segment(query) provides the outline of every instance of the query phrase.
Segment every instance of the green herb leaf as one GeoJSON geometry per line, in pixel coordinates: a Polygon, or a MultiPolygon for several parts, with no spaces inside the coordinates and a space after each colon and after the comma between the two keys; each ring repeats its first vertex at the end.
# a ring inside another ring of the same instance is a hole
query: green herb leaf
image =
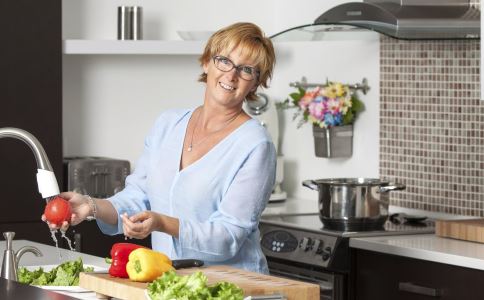
{"type": "Polygon", "coordinates": [[[83,263],[80,257],[74,261],[68,261],[59,265],[48,272],[45,272],[41,266],[37,270],[30,271],[24,267],[20,267],[18,270],[18,276],[19,282],[28,284],[37,285],[67,286],[78,285],[79,281],[79,273],[85,271],[93,271],[93,268],[91,267],[84,268],[83,263]]]}
{"type": "Polygon", "coordinates": [[[231,300],[243,300],[243,291],[233,283],[225,282],[219,282],[211,286],[207,286],[207,277],[201,272],[196,272],[190,275],[180,276],[173,271],[168,271],[148,285],[148,294],[152,300],[191,299],[231,300]]]}

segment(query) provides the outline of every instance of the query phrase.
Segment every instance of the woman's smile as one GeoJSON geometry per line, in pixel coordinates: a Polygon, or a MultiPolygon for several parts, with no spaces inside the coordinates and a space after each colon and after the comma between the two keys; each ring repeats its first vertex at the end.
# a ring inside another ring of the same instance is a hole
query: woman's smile
{"type": "Polygon", "coordinates": [[[231,91],[235,90],[236,88],[230,85],[226,84],[222,82],[219,82],[219,84],[222,88],[226,90],[231,91]]]}

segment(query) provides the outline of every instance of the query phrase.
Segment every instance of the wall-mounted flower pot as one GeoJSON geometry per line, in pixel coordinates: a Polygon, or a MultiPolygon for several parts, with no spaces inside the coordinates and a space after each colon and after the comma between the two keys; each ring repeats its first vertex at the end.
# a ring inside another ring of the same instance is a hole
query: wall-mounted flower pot
{"type": "Polygon", "coordinates": [[[353,125],[337,126],[329,128],[322,128],[318,126],[313,125],[313,132],[315,148],[315,154],[317,157],[334,158],[343,158],[352,156],[352,151],[353,125]]]}

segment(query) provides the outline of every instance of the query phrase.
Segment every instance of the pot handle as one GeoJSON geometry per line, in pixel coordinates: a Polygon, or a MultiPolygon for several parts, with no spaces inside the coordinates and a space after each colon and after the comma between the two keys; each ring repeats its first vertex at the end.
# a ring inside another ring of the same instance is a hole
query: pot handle
{"type": "Polygon", "coordinates": [[[380,188],[379,192],[382,193],[383,193],[396,190],[403,190],[407,187],[403,184],[396,183],[381,187],[380,188]]]}
{"type": "Polygon", "coordinates": [[[319,188],[317,184],[314,180],[304,180],[302,183],[302,185],[316,191],[319,191],[319,188]]]}

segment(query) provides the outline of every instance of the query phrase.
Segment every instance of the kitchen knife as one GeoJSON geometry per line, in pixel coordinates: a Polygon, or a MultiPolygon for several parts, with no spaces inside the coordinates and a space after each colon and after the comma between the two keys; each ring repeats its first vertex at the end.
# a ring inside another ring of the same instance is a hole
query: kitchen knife
{"type": "MultiPolygon", "coordinates": [[[[173,268],[177,269],[188,268],[196,267],[200,267],[204,265],[204,263],[202,260],[192,259],[179,259],[175,260],[172,260],[172,264],[173,268]]],[[[108,270],[107,269],[105,270],[100,270],[88,272],[88,273],[103,274],[108,274],[108,270]]]]}

